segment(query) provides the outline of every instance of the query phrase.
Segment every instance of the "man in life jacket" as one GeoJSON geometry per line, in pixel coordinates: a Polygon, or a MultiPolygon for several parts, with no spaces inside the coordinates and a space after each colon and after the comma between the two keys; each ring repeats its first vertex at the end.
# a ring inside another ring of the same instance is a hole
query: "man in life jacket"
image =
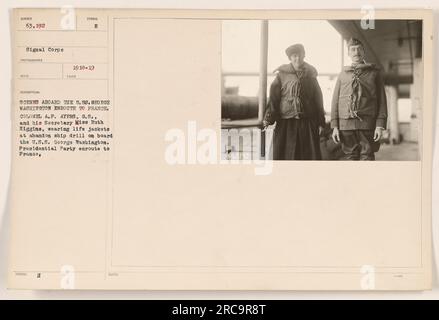
{"type": "Polygon", "coordinates": [[[379,148],[379,142],[382,136],[382,131],[386,129],[387,119],[387,105],[384,85],[380,69],[374,64],[365,62],[365,52],[363,44],[358,39],[352,38],[347,42],[348,50],[348,54],[352,61],[352,66],[345,66],[338,77],[334,91],[331,108],[331,128],[333,128],[332,139],[337,143],[341,142],[344,155],[342,159],[347,160],[375,160],[375,153],[379,148]]]}

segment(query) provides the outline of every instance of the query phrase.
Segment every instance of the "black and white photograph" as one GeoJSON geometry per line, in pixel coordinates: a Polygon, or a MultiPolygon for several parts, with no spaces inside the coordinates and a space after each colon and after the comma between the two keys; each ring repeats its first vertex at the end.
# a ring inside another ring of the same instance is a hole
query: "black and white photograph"
{"type": "Polygon", "coordinates": [[[4,9],[5,66],[2,76],[4,142],[4,210],[0,216],[0,299],[172,299],[169,304],[160,304],[162,318],[215,318],[270,317],[281,308],[265,303],[265,299],[439,299],[438,281],[439,229],[437,186],[438,116],[438,14],[433,9],[364,5],[348,8],[322,3],[308,9],[297,2],[275,7],[273,2],[239,9],[216,7],[134,7],[117,1],[111,6],[70,6],[50,7],[35,0],[34,7],[0,4],[4,9]]]}
{"type": "Polygon", "coordinates": [[[319,160],[420,161],[420,136],[423,93],[422,20],[225,20],[222,25],[222,82],[221,95],[222,159],[319,160]]]}

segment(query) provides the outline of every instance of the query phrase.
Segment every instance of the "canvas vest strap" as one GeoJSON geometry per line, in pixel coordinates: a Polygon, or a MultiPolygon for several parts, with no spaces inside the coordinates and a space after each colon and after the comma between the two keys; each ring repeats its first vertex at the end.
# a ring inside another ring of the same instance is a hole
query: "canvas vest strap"
{"type": "Polygon", "coordinates": [[[353,75],[351,83],[352,90],[352,94],[350,95],[350,99],[348,108],[350,116],[350,117],[354,118],[358,118],[361,122],[362,121],[361,117],[357,114],[359,107],[362,94],[362,86],[359,77],[362,71],[362,70],[358,68],[354,68],[353,71],[353,75]]]}
{"type": "Polygon", "coordinates": [[[287,95],[286,100],[292,105],[298,116],[299,117],[304,114],[304,104],[303,102],[304,98],[303,93],[304,95],[303,84],[303,80],[305,76],[305,71],[296,71],[295,73],[297,77],[297,81],[290,81],[287,85],[287,95]]]}

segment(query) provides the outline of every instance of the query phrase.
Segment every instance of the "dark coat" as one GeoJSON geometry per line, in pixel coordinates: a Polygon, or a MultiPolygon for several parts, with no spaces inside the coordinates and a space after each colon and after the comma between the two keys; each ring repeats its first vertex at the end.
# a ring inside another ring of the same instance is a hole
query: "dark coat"
{"type": "Polygon", "coordinates": [[[273,140],[273,160],[320,160],[321,156],[318,126],[324,126],[325,122],[322,93],[317,80],[317,72],[314,67],[304,62],[303,69],[297,72],[291,64],[285,64],[276,69],[276,77],[272,83],[270,89],[270,95],[267,110],[264,119],[265,123],[272,124],[276,122],[273,140]]]}
{"type": "Polygon", "coordinates": [[[379,69],[374,64],[364,63],[354,67],[350,66],[344,67],[337,80],[333,96],[331,110],[331,128],[337,127],[341,130],[354,130],[358,129],[365,130],[373,130],[377,127],[386,128],[387,118],[387,106],[385,90],[383,80],[379,69]]]}
{"type": "Polygon", "coordinates": [[[304,63],[303,72],[303,77],[301,83],[302,94],[300,111],[292,100],[291,91],[294,86],[299,80],[298,74],[291,63],[282,65],[275,70],[276,76],[271,85],[269,99],[264,119],[269,125],[280,119],[301,118],[305,118],[323,127],[325,123],[325,118],[324,114],[322,92],[317,80],[317,72],[315,68],[308,63],[304,63]]]}

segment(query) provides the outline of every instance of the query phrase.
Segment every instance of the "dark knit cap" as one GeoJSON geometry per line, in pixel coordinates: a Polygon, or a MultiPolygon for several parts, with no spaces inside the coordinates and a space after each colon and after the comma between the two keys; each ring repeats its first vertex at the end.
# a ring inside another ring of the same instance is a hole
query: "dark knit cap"
{"type": "Polygon", "coordinates": [[[301,53],[305,54],[305,50],[303,45],[301,44],[296,44],[289,46],[285,51],[285,52],[288,58],[293,54],[296,53],[301,53]]]}

